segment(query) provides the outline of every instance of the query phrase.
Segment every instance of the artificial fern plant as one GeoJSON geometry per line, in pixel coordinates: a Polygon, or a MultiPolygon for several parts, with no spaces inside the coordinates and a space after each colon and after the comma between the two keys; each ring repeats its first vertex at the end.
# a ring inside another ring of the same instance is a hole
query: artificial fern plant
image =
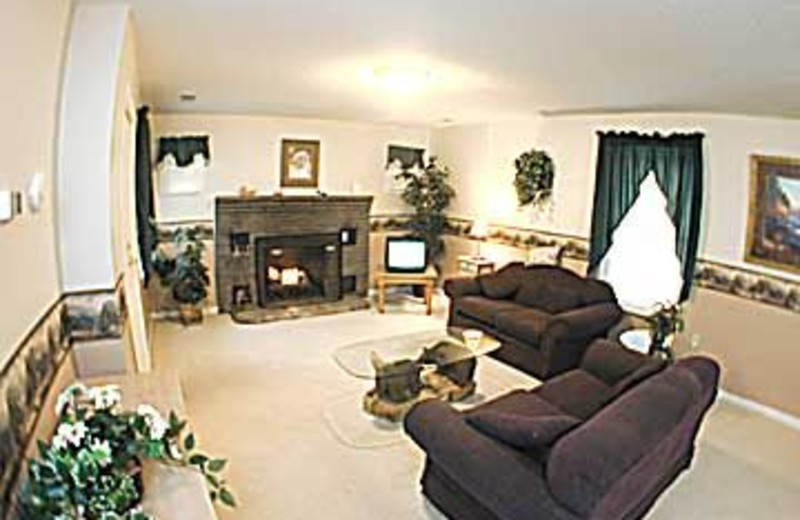
{"type": "Polygon", "coordinates": [[[435,157],[431,157],[422,173],[408,172],[397,173],[396,178],[404,183],[404,189],[401,196],[403,201],[414,208],[414,214],[411,218],[410,225],[414,235],[425,240],[427,247],[429,263],[435,263],[444,251],[444,243],[441,237],[447,224],[446,215],[446,210],[455,196],[455,191],[449,183],[449,169],[438,165],[435,157]]]}

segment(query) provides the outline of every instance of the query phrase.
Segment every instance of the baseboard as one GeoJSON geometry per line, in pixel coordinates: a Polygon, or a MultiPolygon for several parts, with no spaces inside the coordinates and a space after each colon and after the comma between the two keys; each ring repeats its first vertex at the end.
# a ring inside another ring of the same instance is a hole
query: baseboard
{"type": "Polygon", "coordinates": [[[796,416],[750,399],[720,389],[719,394],[720,399],[732,404],[774,420],[791,428],[800,431],[800,417],[796,416]]]}

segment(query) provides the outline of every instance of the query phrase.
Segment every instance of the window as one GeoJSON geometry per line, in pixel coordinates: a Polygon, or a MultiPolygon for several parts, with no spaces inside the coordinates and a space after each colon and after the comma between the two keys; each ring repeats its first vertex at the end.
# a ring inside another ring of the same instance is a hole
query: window
{"type": "Polygon", "coordinates": [[[651,171],[640,184],[638,196],[613,233],[610,247],[601,261],[597,271],[597,277],[611,284],[622,307],[634,313],[648,315],[655,311],[659,305],[678,303],[683,283],[681,263],[676,253],[676,230],[667,210],[667,200],[656,179],[656,175],[651,171]]]}

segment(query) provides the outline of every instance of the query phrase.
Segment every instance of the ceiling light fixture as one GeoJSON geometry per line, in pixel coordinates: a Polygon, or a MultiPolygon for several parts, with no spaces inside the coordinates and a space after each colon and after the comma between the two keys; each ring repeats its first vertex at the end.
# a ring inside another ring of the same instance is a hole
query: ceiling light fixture
{"type": "Polygon", "coordinates": [[[413,66],[385,66],[373,69],[372,75],[376,83],[383,88],[393,93],[410,94],[418,92],[424,89],[429,83],[432,77],[431,72],[424,68],[413,66]]]}

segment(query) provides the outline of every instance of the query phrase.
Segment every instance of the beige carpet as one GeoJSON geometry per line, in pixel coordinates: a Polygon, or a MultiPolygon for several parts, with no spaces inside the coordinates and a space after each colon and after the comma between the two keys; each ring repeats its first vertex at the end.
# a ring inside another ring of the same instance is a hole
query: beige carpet
{"type": "MultiPolygon", "coordinates": [[[[154,339],[156,369],[180,372],[189,413],[203,447],[230,460],[230,478],[241,506],[234,511],[220,510],[220,518],[252,520],[325,518],[354,520],[391,519],[404,520],[444,518],[418,492],[418,480],[422,462],[421,452],[407,439],[380,448],[360,449],[342,443],[323,416],[327,404],[367,389],[368,384],[345,374],[332,359],[332,352],[339,346],[380,336],[442,327],[443,313],[441,302],[434,317],[423,316],[420,307],[407,303],[397,303],[384,316],[371,311],[252,326],[236,325],[227,316],[211,317],[202,327],[184,328],[172,323],[158,323],[154,339]]],[[[800,433],[725,403],[716,405],[707,421],[693,468],[665,494],[649,518],[656,520],[760,519],[794,519],[800,517],[800,433]]],[[[479,363],[479,386],[487,397],[530,381],[524,376],[488,358],[479,363]]]]}

